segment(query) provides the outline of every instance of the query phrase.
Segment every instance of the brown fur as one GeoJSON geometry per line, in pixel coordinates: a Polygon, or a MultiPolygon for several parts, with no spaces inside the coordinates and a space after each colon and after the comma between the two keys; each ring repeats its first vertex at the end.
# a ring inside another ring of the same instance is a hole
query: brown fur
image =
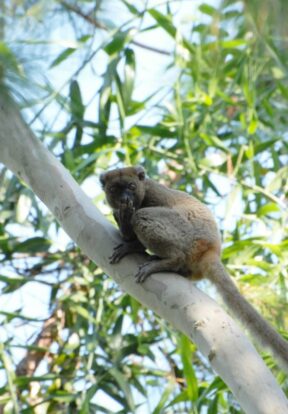
{"type": "Polygon", "coordinates": [[[213,216],[207,207],[199,201],[186,193],[168,188],[146,177],[142,167],[129,167],[111,171],[102,175],[100,179],[104,189],[108,203],[111,207],[123,238],[126,242],[116,247],[111,257],[111,263],[118,263],[125,255],[135,252],[143,251],[147,249],[156,255],[156,259],[148,261],[141,266],[136,275],[136,282],[142,282],[153,273],[169,271],[178,273],[194,280],[206,278],[213,282],[229,308],[260,340],[263,345],[269,347],[288,372],[288,344],[260,315],[246,300],[238,290],[222,264],[220,259],[221,243],[219,232],[213,216]]]}

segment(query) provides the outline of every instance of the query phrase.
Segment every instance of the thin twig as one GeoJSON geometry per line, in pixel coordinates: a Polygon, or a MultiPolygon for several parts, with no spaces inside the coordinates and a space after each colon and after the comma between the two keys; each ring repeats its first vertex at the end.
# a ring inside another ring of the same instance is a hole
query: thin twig
{"type": "MultiPolygon", "coordinates": [[[[102,30],[108,31],[109,30],[107,26],[100,22],[96,19],[88,14],[83,13],[81,9],[78,7],[74,5],[69,4],[64,1],[60,0],[59,3],[68,10],[72,11],[73,12],[94,26],[102,30]]],[[[156,53],[168,56],[171,56],[171,52],[158,48],[144,44],[141,42],[135,40],[131,40],[131,43],[139,47],[150,51],[156,53]]]]}

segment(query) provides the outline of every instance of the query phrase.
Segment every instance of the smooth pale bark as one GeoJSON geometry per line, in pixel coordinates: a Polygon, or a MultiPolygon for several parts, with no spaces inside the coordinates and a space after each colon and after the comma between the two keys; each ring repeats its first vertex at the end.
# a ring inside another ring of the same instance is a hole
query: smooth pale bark
{"type": "Polygon", "coordinates": [[[96,263],[119,284],[121,288],[171,323],[195,342],[202,354],[208,358],[212,366],[229,387],[245,411],[250,414],[288,414],[288,401],[271,373],[259,355],[235,322],[227,315],[225,311],[191,282],[175,274],[165,273],[152,275],[144,284],[140,285],[133,282],[137,267],[144,259],[141,255],[127,257],[117,265],[108,264],[113,247],[120,241],[118,232],[103,216],[84,193],[68,172],[34,135],[22,119],[16,107],[2,91],[0,95],[0,161],[26,182],[50,210],[70,237],[77,243],[84,253],[96,263]]]}

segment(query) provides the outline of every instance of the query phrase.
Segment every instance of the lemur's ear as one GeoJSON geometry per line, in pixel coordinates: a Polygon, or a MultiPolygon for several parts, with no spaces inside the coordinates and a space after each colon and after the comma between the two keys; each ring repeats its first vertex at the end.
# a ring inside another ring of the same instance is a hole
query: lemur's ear
{"type": "Polygon", "coordinates": [[[103,188],[105,185],[106,174],[104,173],[102,173],[99,178],[99,179],[100,182],[103,188]]]}
{"type": "Polygon", "coordinates": [[[143,181],[144,180],[146,175],[145,170],[142,166],[135,166],[135,170],[138,177],[140,181],[143,181]]]}

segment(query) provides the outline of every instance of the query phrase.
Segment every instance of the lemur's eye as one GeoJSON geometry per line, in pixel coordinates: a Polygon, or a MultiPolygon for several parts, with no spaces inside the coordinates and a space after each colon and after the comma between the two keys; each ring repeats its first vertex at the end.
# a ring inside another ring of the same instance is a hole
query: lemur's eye
{"type": "Polygon", "coordinates": [[[111,193],[115,193],[117,190],[117,186],[115,185],[111,185],[109,188],[109,192],[111,193]]]}
{"type": "Polygon", "coordinates": [[[132,182],[131,181],[128,185],[128,188],[133,191],[135,191],[136,187],[136,184],[132,182]]]}

